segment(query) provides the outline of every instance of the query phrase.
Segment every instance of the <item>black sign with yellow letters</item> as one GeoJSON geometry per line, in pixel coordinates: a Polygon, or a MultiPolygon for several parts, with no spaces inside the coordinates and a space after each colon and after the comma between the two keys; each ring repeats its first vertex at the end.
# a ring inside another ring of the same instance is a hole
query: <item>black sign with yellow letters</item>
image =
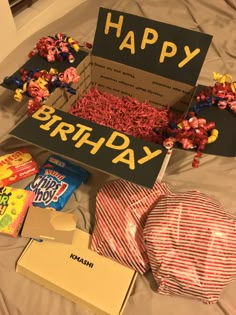
{"type": "Polygon", "coordinates": [[[163,147],[157,144],[133,137],[104,126],[99,125],[72,115],[44,104],[40,109],[31,116],[27,118],[12,130],[10,134],[18,138],[36,145],[53,152],[64,156],[95,168],[149,188],[152,188],[166,156],[167,150],[163,147]]]}
{"type": "Polygon", "coordinates": [[[132,66],[171,79],[191,85],[195,85],[209,47],[211,42],[212,36],[204,33],[194,31],[168,24],[126,13],[103,8],[100,8],[92,54],[101,57],[132,66]]]}

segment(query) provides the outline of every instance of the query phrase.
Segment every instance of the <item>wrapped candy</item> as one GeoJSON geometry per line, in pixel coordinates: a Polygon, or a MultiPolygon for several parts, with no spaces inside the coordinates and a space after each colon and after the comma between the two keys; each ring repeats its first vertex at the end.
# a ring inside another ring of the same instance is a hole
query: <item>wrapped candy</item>
{"type": "Polygon", "coordinates": [[[51,67],[49,71],[36,69],[32,70],[28,70],[23,68],[20,71],[21,75],[21,79],[14,77],[6,77],[4,80],[4,84],[9,85],[17,86],[17,89],[15,90],[14,99],[19,102],[21,102],[23,98],[23,93],[31,98],[28,102],[27,110],[29,115],[31,115],[40,108],[50,95],[56,88],[62,88],[71,94],[76,94],[76,90],[71,86],[71,84],[79,81],[80,77],[77,73],[76,68],[72,67],[68,67],[64,72],[60,72],[56,69],[52,68],[51,67]]]}
{"type": "Polygon", "coordinates": [[[185,119],[177,124],[170,124],[164,125],[159,128],[155,128],[155,132],[159,135],[160,140],[159,142],[168,149],[171,149],[175,143],[186,150],[196,149],[196,153],[193,159],[192,164],[193,167],[198,167],[200,162],[199,159],[202,155],[202,151],[204,150],[206,145],[214,142],[217,140],[219,132],[215,127],[215,123],[211,121],[212,122],[207,122],[205,118],[197,118],[194,112],[189,112],[185,119]]]}
{"type": "Polygon", "coordinates": [[[235,105],[236,99],[236,83],[229,74],[222,75],[216,72],[213,72],[213,77],[215,81],[216,81],[214,85],[206,88],[196,97],[197,104],[192,108],[197,115],[203,108],[214,106],[218,106],[219,109],[224,110],[228,108],[232,110],[236,114],[236,109],[235,105]]]}
{"type": "Polygon", "coordinates": [[[187,192],[174,194],[169,194],[161,198],[152,210],[148,216],[144,230],[144,240],[153,275],[158,285],[158,292],[163,294],[183,296],[197,299],[207,303],[213,303],[217,301],[223,288],[234,279],[236,272],[236,218],[227,213],[223,208],[219,202],[200,192],[196,191],[191,191],[187,192]]]}
{"type": "Polygon", "coordinates": [[[75,57],[74,55],[79,52],[80,48],[78,41],[77,41],[71,37],[63,33],[58,33],[54,36],[49,36],[41,38],[40,39],[36,44],[34,48],[32,49],[28,55],[30,59],[33,56],[37,53],[42,57],[46,59],[49,62],[53,62],[56,60],[61,62],[67,60],[71,63],[75,62],[75,57]]]}

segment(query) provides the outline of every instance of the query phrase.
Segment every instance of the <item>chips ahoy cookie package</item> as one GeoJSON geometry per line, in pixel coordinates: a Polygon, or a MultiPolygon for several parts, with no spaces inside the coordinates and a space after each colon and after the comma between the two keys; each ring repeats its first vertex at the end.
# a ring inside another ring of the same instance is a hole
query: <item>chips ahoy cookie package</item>
{"type": "MultiPolygon", "coordinates": [[[[97,169],[148,188],[152,188],[159,174],[163,174],[168,162],[170,155],[169,151],[161,145],[132,136],[95,122],[72,115],[69,112],[79,98],[86,94],[92,87],[96,87],[102,92],[106,92],[118,97],[128,97],[135,98],[141,102],[147,101],[152,108],[165,108],[169,106],[176,111],[184,113],[187,111],[198,77],[210,44],[212,36],[202,33],[163,23],[126,13],[104,8],[100,8],[92,52],[85,55],[76,68],[80,77],[79,82],[71,84],[77,93],[73,95],[59,89],[55,90],[41,108],[14,128],[10,133],[11,135],[29,142],[90,167],[97,169]]],[[[35,59],[35,67],[39,59],[37,55],[31,58],[31,67],[35,59]]],[[[49,62],[47,70],[53,66],[49,62]]]]}
{"type": "Polygon", "coordinates": [[[38,173],[34,180],[25,188],[28,190],[34,192],[35,196],[33,201],[33,205],[43,208],[49,207],[59,211],[62,210],[76,188],[78,188],[81,184],[87,180],[90,175],[88,171],[81,167],[73,164],[66,160],[61,157],[55,155],[51,155],[39,169],[38,173]]]}

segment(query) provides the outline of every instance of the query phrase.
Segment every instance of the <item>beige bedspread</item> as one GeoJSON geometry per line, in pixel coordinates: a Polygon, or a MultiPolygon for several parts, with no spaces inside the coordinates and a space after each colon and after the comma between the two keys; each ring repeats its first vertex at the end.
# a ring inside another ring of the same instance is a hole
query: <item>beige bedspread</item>
{"type": "MultiPolygon", "coordinates": [[[[213,1],[205,0],[138,0],[134,1],[124,0],[112,0],[108,1],[96,0],[87,0],[60,19],[41,30],[29,38],[12,52],[0,65],[0,81],[20,67],[27,59],[27,55],[39,38],[45,36],[63,32],[83,41],[93,41],[98,11],[100,6],[111,8],[146,17],[163,22],[173,24],[193,30],[205,32],[213,35],[213,40],[202,69],[198,83],[212,85],[212,72],[229,73],[236,79],[236,0],[217,0],[213,1]]],[[[8,237],[0,236],[0,315],[59,315],[94,314],[88,310],[83,308],[23,277],[15,272],[15,263],[27,242],[27,239],[21,238],[13,239],[8,237]]],[[[193,156],[191,152],[175,150],[172,156],[163,181],[169,184],[173,191],[185,191],[191,189],[198,189],[218,199],[230,213],[236,214],[236,158],[231,158],[203,155],[199,169],[192,169],[191,162],[193,156]]],[[[160,295],[155,292],[155,283],[150,272],[143,276],[138,276],[137,280],[124,312],[125,315],[236,315],[236,281],[226,287],[218,303],[213,305],[206,305],[194,300],[160,295]]],[[[23,146],[28,147],[39,164],[43,162],[50,153],[33,146],[24,143],[8,136],[8,131],[26,114],[26,107],[24,103],[19,104],[14,101],[12,93],[1,88],[0,105],[0,143],[0,153],[2,154],[23,146]]],[[[78,224],[79,228],[90,231],[94,221],[95,199],[97,189],[110,177],[97,171],[92,171],[93,175],[88,182],[78,189],[67,204],[65,210],[77,213],[80,219],[78,224]]],[[[16,183],[16,187],[24,187],[32,178],[16,183]]]]}

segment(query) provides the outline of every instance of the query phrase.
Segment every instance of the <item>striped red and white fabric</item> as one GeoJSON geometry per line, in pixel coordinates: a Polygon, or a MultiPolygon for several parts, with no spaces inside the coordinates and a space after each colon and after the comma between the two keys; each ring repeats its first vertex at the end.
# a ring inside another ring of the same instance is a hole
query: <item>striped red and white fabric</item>
{"type": "Polygon", "coordinates": [[[91,248],[100,254],[104,256],[112,258],[120,263],[133,269],[143,274],[150,268],[146,251],[143,240],[143,230],[148,213],[157,201],[159,197],[170,192],[166,184],[157,182],[152,189],[147,189],[124,180],[120,179],[106,183],[99,191],[96,197],[96,221],[94,230],[92,236],[91,248]]]}
{"type": "Polygon", "coordinates": [[[148,216],[144,230],[144,239],[153,275],[158,285],[158,292],[163,294],[185,296],[195,298],[207,303],[213,303],[218,300],[222,290],[225,286],[233,280],[236,275],[236,218],[227,213],[219,203],[219,202],[200,192],[196,191],[188,191],[190,192],[166,195],[157,203],[148,216]]]}

